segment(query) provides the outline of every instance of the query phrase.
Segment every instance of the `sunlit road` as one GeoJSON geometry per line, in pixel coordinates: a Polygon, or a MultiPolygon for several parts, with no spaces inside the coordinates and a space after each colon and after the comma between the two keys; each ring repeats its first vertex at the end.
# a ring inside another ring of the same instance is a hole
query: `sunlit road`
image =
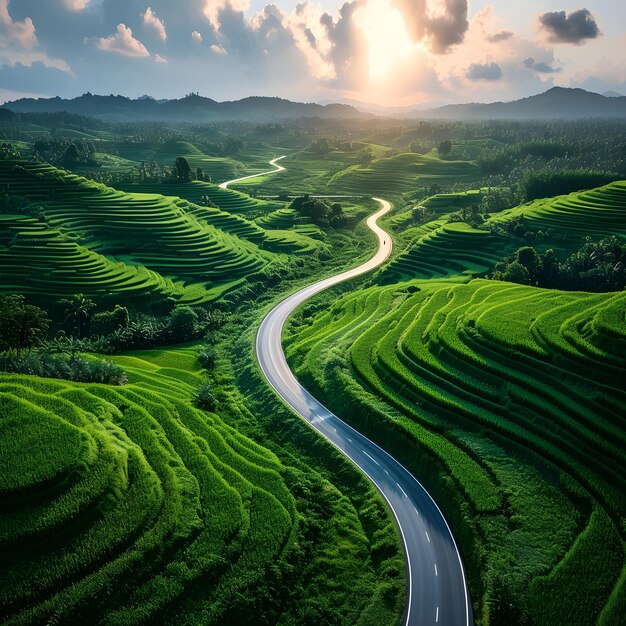
{"type": "Polygon", "coordinates": [[[276,162],[282,159],[287,155],[283,155],[274,159],[269,162],[274,168],[274,169],[268,171],[255,174],[249,175],[221,183],[217,186],[224,189],[228,188],[229,185],[246,180],[263,176],[276,173],[286,169],[276,162]]]}
{"type": "Polygon", "coordinates": [[[289,368],[282,347],[281,335],[286,319],[304,301],[331,286],[369,271],[383,263],[391,254],[392,244],[391,236],[378,226],[377,219],[392,209],[390,203],[380,198],[373,198],[381,205],[381,209],[367,219],[367,226],[377,235],[378,247],[375,254],[366,262],[355,268],[305,287],[282,301],[264,319],[256,336],[256,354],[261,368],[268,381],[285,402],[307,422],[341,451],[367,475],[386,500],[396,520],[403,542],[407,566],[407,599],[404,624],[412,626],[438,624],[449,626],[468,626],[473,623],[468,593],[461,558],[454,539],[446,521],[433,499],[408,470],[380,447],[334,415],[301,386],[289,368]]]}

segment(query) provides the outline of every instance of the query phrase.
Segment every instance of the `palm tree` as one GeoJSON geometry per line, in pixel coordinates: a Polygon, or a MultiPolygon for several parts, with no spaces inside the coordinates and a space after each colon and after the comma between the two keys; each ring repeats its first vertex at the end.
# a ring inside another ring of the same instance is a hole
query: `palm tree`
{"type": "Polygon", "coordinates": [[[90,312],[96,305],[93,301],[85,297],[81,292],[73,295],[71,299],[63,299],[59,303],[66,306],[65,312],[66,320],[71,319],[75,328],[77,329],[79,338],[81,338],[84,324],[89,318],[90,312]]]}

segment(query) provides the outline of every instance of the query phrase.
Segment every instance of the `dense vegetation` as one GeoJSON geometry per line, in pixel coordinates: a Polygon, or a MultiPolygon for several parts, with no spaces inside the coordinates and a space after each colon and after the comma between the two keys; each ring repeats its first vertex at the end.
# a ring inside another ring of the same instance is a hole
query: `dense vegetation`
{"type": "Polygon", "coordinates": [[[303,307],[293,320],[288,336],[288,358],[298,377],[334,411],[396,454],[424,480],[441,504],[464,548],[477,621],[486,624],[619,624],[625,595],[624,482],[621,470],[625,445],[623,373],[626,365],[626,299],[624,295],[624,181],[594,190],[541,201],[493,213],[481,203],[487,191],[435,195],[390,217],[387,223],[410,245],[361,289],[351,289],[347,295],[328,294],[303,307]],[[501,281],[516,281],[522,285],[473,278],[490,273],[501,281]],[[479,216],[477,228],[458,219],[479,216]],[[583,594],[582,585],[593,579],[592,590],[583,594]]]}
{"type": "Polygon", "coordinates": [[[337,624],[398,624],[403,611],[405,576],[396,529],[380,497],[353,467],[281,405],[254,365],[254,333],[265,311],[286,293],[370,255],[372,238],[361,221],[374,207],[370,194],[395,201],[383,225],[394,234],[394,257],[377,274],[320,296],[297,314],[288,333],[289,359],[300,378],[336,412],[388,448],[425,482],[447,515],[463,554],[478,624],[618,624],[624,612],[624,368],[626,357],[624,246],[626,155],[622,122],[532,123],[308,120],[294,123],[197,125],[112,124],[64,114],[19,114],[0,118],[0,432],[1,619],[8,623],[337,624]],[[267,170],[267,161],[281,153],[287,171],[220,188],[220,181],[267,170]]]}

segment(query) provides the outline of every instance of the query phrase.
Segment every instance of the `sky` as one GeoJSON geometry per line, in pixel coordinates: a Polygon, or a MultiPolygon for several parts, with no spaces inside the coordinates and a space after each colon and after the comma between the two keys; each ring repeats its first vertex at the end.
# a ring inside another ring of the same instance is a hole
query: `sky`
{"type": "Polygon", "coordinates": [[[539,93],[553,86],[579,87],[602,93],[608,90],[626,94],[626,0],[587,0],[586,4],[569,0],[315,0],[298,2],[253,0],[0,0],[0,102],[23,97],[74,97],[86,92],[137,97],[147,94],[157,98],[178,98],[194,91],[217,100],[232,100],[252,95],[277,96],[306,102],[357,101],[397,107],[442,105],[446,103],[506,101],[539,93]]]}

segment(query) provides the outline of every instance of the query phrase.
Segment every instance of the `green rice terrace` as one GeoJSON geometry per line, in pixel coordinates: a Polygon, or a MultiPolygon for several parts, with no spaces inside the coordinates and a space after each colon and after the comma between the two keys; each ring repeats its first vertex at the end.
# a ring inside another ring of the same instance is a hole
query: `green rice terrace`
{"type": "MultiPolygon", "coordinates": [[[[189,402],[203,377],[195,346],[134,353],[114,359],[127,370],[130,384],[120,387],[52,381],[30,376],[0,375],[0,476],[0,543],[2,547],[0,610],[4,624],[238,623],[248,613],[259,614],[258,600],[250,605],[242,596],[270,594],[261,610],[268,620],[276,619],[277,609],[301,624],[319,609],[294,602],[296,594],[333,596],[347,593],[352,599],[343,617],[352,620],[370,614],[389,619],[379,598],[363,603],[367,595],[357,587],[376,588],[375,565],[365,563],[371,541],[352,503],[332,484],[304,464],[283,458],[241,433],[232,419],[196,408],[189,402]],[[321,545],[310,545],[311,535],[300,519],[315,519],[306,509],[315,500],[321,515],[337,521],[317,523],[321,545]],[[324,577],[334,571],[334,576],[345,576],[351,590],[342,585],[330,587],[324,577]],[[341,544],[355,559],[338,561],[331,551],[341,544]],[[302,500],[301,489],[317,489],[324,497],[302,500]],[[294,588],[277,594],[271,585],[282,585],[287,579],[294,588]],[[358,571],[348,569],[351,562],[358,563],[358,571]]],[[[371,512],[381,505],[369,502],[371,512]]]]}
{"type": "MultiPolygon", "coordinates": [[[[601,188],[535,202],[492,215],[480,228],[445,219],[451,214],[439,212],[439,220],[411,229],[415,239],[366,285],[339,298],[320,296],[319,303],[301,308],[287,335],[287,357],[298,378],[335,412],[396,455],[427,483],[463,539],[474,601],[475,617],[482,623],[515,623],[521,610],[532,624],[618,624],[622,620],[626,598],[624,477],[625,443],[626,294],[552,290],[479,278],[514,249],[515,243],[501,226],[522,217],[529,232],[544,229],[543,245],[577,250],[585,236],[626,238],[626,184],[622,181],[601,188]]],[[[402,213],[387,220],[393,228],[407,224],[402,213]]],[[[441,197],[433,197],[422,204],[439,207],[441,197]]]]}
{"type": "MultiPolygon", "coordinates": [[[[0,280],[0,290],[10,291],[19,284],[28,292],[36,293],[39,287],[47,278],[41,271],[46,262],[52,279],[46,291],[55,295],[78,291],[102,297],[107,290],[119,296],[145,296],[153,293],[186,302],[196,302],[208,299],[240,284],[243,279],[274,263],[280,263],[286,254],[303,254],[320,248],[319,231],[299,228],[267,229],[241,216],[213,207],[197,205],[178,197],[149,193],[125,193],[41,163],[5,159],[0,162],[0,184],[35,207],[33,216],[3,215],[4,230],[0,234],[0,254],[4,260],[0,280]]],[[[240,196],[235,192],[221,190],[226,195],[240,196]]]]}

